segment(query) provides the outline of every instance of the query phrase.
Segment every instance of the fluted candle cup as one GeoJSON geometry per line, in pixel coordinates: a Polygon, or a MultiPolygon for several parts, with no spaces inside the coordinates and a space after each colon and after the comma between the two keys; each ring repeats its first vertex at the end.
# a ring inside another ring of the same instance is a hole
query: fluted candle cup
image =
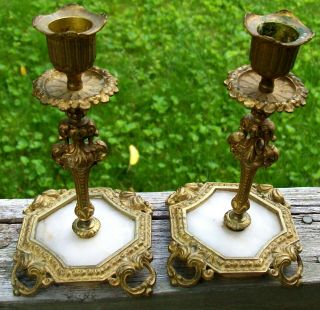
{"type": "Polygon", "coordinates": [[[276,13],[262,16],[250,13],[246,14],[244,23],[247,30],[252,35],[250,54],[250,58],[252,69],[259,74],[262,78],[259,86],[259,90],[264,93],[272,93],[274,88],[274,79],[287,75],[293,66],[300,46],[313,38],[313,32],[303,24],[289,11],[283,10],[276,13]]]}
{"type": "Polygon", "coordinates": [[[94,63],[96,55],[96,34],[106,24],[106,16],[102,14],[95,14],[88,11],[84,8],[76,4],[70,4],[49,15],[41,15],[34,18],[33,22],[33,26],[38,30],[46,35],[50,60],[57,71],[67,74],[67,86],[70,91],[77,91],[82,89],[82,82],[81,77],[82,73],[92,67],[94,63]]]}

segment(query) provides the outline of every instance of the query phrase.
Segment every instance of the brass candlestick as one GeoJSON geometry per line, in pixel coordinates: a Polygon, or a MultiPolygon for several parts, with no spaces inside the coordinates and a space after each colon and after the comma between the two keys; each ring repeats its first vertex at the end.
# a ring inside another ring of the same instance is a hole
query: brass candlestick
{"type": "MultiPolygon", "coordinates": [[[[37,98],[44,103],[50,102],[58,101],[58,108],[66,112],[68,119],[62,121],[59,126],[59,133],[62,144],[53,145],[52,154],[53,159],[64,168],[70,170],[74,181],[77,194],[77,205],[74,212],[78,218],[73,222],[72,228],[77,235],[82,238],[89,238],[94,236],[100,228],[99,220],[93,216],[94,208],[89,198],[88,185],[90,168],[107,155],[107,147],[102,141],[92,142],[98,132],[94,123],[85,116],[87,109],[91,106],[84,102],[95,99],[88,97],[88,86],[84,89],[82,78],[87,81],[92,78],[110,88],[106,91],[101,89],[106,97],[113,95],[117,90],[115,78],[105,72],[93,69],[88,71],[93,65],[96,54],[95,34],[105,25],[106,19],[104,15],[93,14],[87,11],[83,7],[76,5],[68,5],[53,14],[35,17],[33,24],[35,28],[46,35],[50,60],[57,71],[50,71],[34,82],[34,93],[37,98]]],[[[91,91],[100,95],[95,86],[91,91]]]]}
{"type": "Polygon", "coordinates": [[[279,154],[277,148],[269,143],[275,141],[275,124],[267,118],[276,111],[293,112],[294,108],[305,104],[307,92],[302,83],[292,74],[287,75],[294,64],[300,46],[313,38],[313,32],[302,24],[291,12],[284,10],[273,14],[262,16],[248,13],[245,17],[245,27],[252,36],[250,54],[251,66],[242,67],[230,73],[226,83],[229,90],[230,96],[251,109],[251,113],[242,119],[239,131],[230,135],[228,141],[235,158],[240,161],[241,169],[241,177],[238,191],[232,202],[232,210],[226,213],[224,221],[226,226],[231,229],[237,231],[243,230],[251,224],[250,216],[246,211],[250,208],[249,195],[255,175],[259,167],[267,167],[277,161],[279,154]]]}
{"type": "Polygon", "coordinates": [[[239,130],[229,136],[228,142],[236,159],[240,161],[241,171],[240,183],[190,183],[181,187],[167,199],[170,213],[172,241],[169,246],[169,256],[167,268],[171,283],[176,286],[188,287],[196,285],[200,280],[212,280],[215,272],[227,276],[256,276],[268,273],[277,278],[286,286],[298,286],[301,281],[303,265],[300,255],[302,248],[290,212],[290,207],[278,190],[267,184],[253,184],[255,174],[260,167],[268,167],[278,159],[279,153],[276,147],[270,144],[275,141],[275,124],[268,119],[274,112],[292,112],[296,108],[304,105],[307,91],[302,83],[296,76],[289,72],[293,65],[300,45],[312,39],[313,33],[288,11],[281,11],[277,13],[263,16],[247,14],[245,18],[245,26],[252,36],[250,56],[251,64],[243,66],[230,73],[225,83],[228,87],[229,95],[251,110],[251,114],[247,115],[241,119],[239,130]],[[188,278],[176,268],[177,260],[194,269],[194,275],[188,278]],[[289,276],[285,269],[295,261],[296,267],[289,276]],[[251,205],[250,214],[247,212],[251,205]]]}
{"type": "Polygon", "coordinates": [[[104,25],[106,21],[105,15],[92,14],[76,3],[64,7],[52,14],[36,17],[33,22],[34,27],[46,35],[50,59],[55,68],[47,71],[34,81],[33,93],[41,102],[58,108],[67,114],[67,118],[59,123],[59,132],[61,143],[53,145],[52,157],[60,165],[71,172],[75,185],[75,190],[49,190],[38,196],[30,206],[24,211],[25,215],[14,259],[12,282],[14,294],[28,296],[36,293],[39,288],[48,286],[54,283],[89,282],[95,281],[106,282],[113,286],[120,286],[131,295],[150,295],[155,282],[156,274],[150,263],[152,259],[151,246],[151,220],[152,209],[150,205],[134,193],[104,188],[89,189],[89,175],[91,167],[107,156],[107,145],[101,141],[93,141],[98,134],[95,124],[85,115],[91,106],[108,101],[111,96],[118,91],[116,79],[105,70],[93,66],[95,58],[95,35],[104,25]],[[147,269],[147,275],[141,282],[134,285],[127,283],[128,278],[141,269],[147,269]],[[25,281],[21,274],[31,278],[35,281],[25,281]],[[95,209],[99,216],[99,220],[93,216],[95,209]],[[74,208],[77,217],[74,221],[74,208]]]}

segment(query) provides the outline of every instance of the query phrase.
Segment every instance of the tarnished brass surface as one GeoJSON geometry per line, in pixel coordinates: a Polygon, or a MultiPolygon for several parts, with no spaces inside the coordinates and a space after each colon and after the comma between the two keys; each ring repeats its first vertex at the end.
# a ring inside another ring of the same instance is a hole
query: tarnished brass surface
{"type": "Polygon", "coordinates": [[[274,89],[272,93],[264,93],[259,90],[259,82],[261,78],[251,67],[249,64],[238,68],[228,74],[228,79],[224,82],[228,89],[230,97],[234,98],[240,103],[247,108],[254,108],[258,110],[263,110],[265,113],[270,114],[276,112],[293,112],[294,109],[305,105],[308,92],[301,81],[294,74],[290,73],[275,80],[274,83],[274,89]]]}
{"type": "Polygon", "coordinates": [[[106,145],[101,141],[93,142],[94,138],[98,133],[94,123],[85,117],[86,111],[94,104],[109,101],[109,97],[118,91],[116,79],[105,70],[96,67],[92,67],[95,59],[95,35],[104,25],[106,21],[106,16],[90,13],[84,8],[76,4],[71,4],[64,7],[52,14],[43,16],[37,16],[33,21],[33,26],[38,30],[46,35],[50,59],[56,69],[49,70],[40,76],[33,84],[33,93],[42,103],[54,106],[65,112],[69,118],[60,123],[59,128],[60,139],[64,142],[53,146],[52,153],[54,160],[64,168],[70,170],[74,181],[77,195],[77,205],[75,211],[77,218],[72,225],[74,232],[81,238],[91,238],[97,233],[100,227],[100,221],[93,217],[94,208],[89,199],[88,186],[90,168],[104,158],[107,152],[106,145]]]}
{"type": "Polygon", "coordinates": [[[236,231],[240,231],[249,226],[251,222],[249,214],[245,212],[250,208],[248,197],[253,180],[259,167],[268,167],[278,159],[279,153],[275,146],[268,144],[275,140],[274,132],[275,130],[275,124],[267,118],[274,112],[291,112],[297,107],[305,105],[305,100],[307,96],[307,91],[300,80],[291,73],[275,80],[275,85],[273,93],[263,93],[259,88],[259,75],[253,71],[250,66],[243,66],[230,73],[225,83],[229,91],[229,95],[250,109],[252,113],[242,118],[239,131],[234,133],[229,136],[228,141],[235,158],[240,161],[241,171],[241,176],[238,193],[232,201],[232,209],[225,214],[225,225],[232,230],[236,231]]]}
{"type": "MultiPolygon", "coordinates": [[[[201,243],[201,241],[189,233],[187,227],[187,212],[196,208],[209,198],[216,190],[220,190],[236,192],[239,184],[231,183],[190,183],[180,188],[167,199],[167,203],[169,207],[171,226],[171,235],[173,240],[169,246],[170,255],[168,260],[167,269],[172,285],[186,287],[190,287],[198,284],[201,279],[208,280],[212,279],[215,273],[227,276],[243,277],[248,276],[260,275],[268,273],[273,276],[279,279],[282,284],[286,286],[297,286],[300,284],[303,270],[303,265],[299,254],[302,250],[299,240],[290,212],[290,207],[285,201],[281,193],[270,185],[253,185],[250,192],[250,198],[278,215],[279,219],[283,228],[282,232],[270,241],[261,249],[256,257],[252,258],[228,258],[223,256],[216,250],[201,243]],[[183,262],[186,266],[195,270],[194,275],[188,278],[183,275],[176,269],[175,264],[179,260],[183,262]],[[288,276],[284,268],[297,261],[297,266],[293,274],[288,276]]],[[[219,236],[212,236],[212,238],[219,238],[219,236]]]]}
{"type": "Polygon", "coordinates": [[[152,210],[151,205],[133,192],[123,192],[106,188],[98,188],[89,190],[90,198],[102,198],[121,212],[132,217],[136,223],[135,237],[133,241],[110,256],[96,266],[67,266],[53,253],[45,247],[40,245],[35,239],[36,228],[39,221],[48,215],[62,208],[67,204],[76,199],[75,190],[50,190],[37,197],[34,201],[25,211],[25,216],[17,246],[12,274],[13,291],[15,295],[31,296],[37,293],[39,289],[56,283],[89,282],[93,281],[106,282],[113,286],[120,286],[129,294],[135,296],[150,295],[156,280],[155,271],[150,263],[152,259],[151,246],[151,218],[152,210]],[[127,279],[138,271],[146,268],[147,276],[143,281],[135,286],[129,285],[127,279]],[[21,279],[21,275],[34,281],[29,282],[21,279]]]}
{"type": "Polygon", "coordinates": [[[47,104],[58,108],[63,111],[65,111],[71,108],[80,108],[87,111],[93,105],[108,102],[111,96],[118,92],[117,81],[110,73],[103,69],[96,67],[92,67],[83,73],[82,78],[83,88],[78,91],[72,91],[67,88],[67,79],[65,74],[53,69],[46,72],[33,82],[33,95],[39,99],[43,104],[47,104]]]}
{"type": "Polygon", "coordinates": [[[274,88],[274,79],[287,75],[293,66],[300,46],[313,38],[313,32],[304,25],[290,11],[283,10],[276,13],[262,16],[251,14],[246,14],[245,19],[245,26],[247,30],[252,36],[250,55],[250,59],[253,70],[259,74],[262,78],[259,84],[259,90],[264,93],[272,93],[274,88]]]}
{"type": "Polygon", "coordinates": [[[241,177],[238,191],[231,204],[233,209],[226,213],[224,220],[226,226],[231,229],[237,231],[241,231],[250,225],[250,216],[246,211],[250,208],[249,197],[251,187],[257,170],[261,167],[268,167],[278,159],[279,153],[275,146],[269,144],[269,142],[275,141],[274,131],[275,127],[273,122],[267,119],[268,115],[262,111],[252,109],[251,113],[242,118],[239,131],[234,133],[229,136],[228,140],[232,152],[236,159],[240,161],[241,169],[241,177]]]}
{"type": "Polygon", "coordinates": [[[93,141],[98,134],[95,124],[85,116],[91,105],[109,101],[109,97],[118,91],[117,80],[106,71],[93,66],[95,55],[95,33],[102,28],[106,20],[105,15],[94,15],[75,3],[64,7],[51,15],[39,16],[34,19],[33,26],[46,35],[50,59],[55,68],[44,73],[33,83],[33,94],[44,104],[49,104],[65,112],[68,118],[60,122],[59,127],[60,143],[53,146],[52,157],[60,165],[71,172],[75,185],[75,190],[49,190],[38,196],[26,210],[21,232],[19,237],[12,275],[13,294],[28,296],[36,293],[38,289],[56,283],[106,281],[113,286],[120,286],[132,296],[150,295],[156,279],[155,271],[150,264],[152,260],[151,245],[151,206],[135,193],[118,191],[107,188],[88,189],[88,185],[90,168],[107,155],[107,146],[101,141],[93,141]],[[35,235],[38,222],[73,201],[77,201],[75,211],[77,217],[71,227],[80,238],[91,238],[99,231],[100,221],[93,217],[94,207],[89,199],[98,197],[105,200],[119,211],[135,220],[135,237],[130,243],[106,258],[103,262],[95,266],[66,266],[57,255],[35,240],[35,235]],[[141,269],[146,269],[148,275],[140,284],[133,286],[128,283],[128,279],[141,269]],[[21,279],[21,274],[32,280],[26,282],[21,279]]]}
{"type": "MultiPolygon", "coordinates": [[[[229,228],[234,231],[241,231],[243,230],[251,224],[251,218],[249,214],[250,213],[245,212],[238,214],[236,211],[239,205],[237,200],[238,200],[237,194],[233,201],[232,199],[231,205],[232,203],[233,210],[230,210],[225,214],[224,219],[224,224],[229,228]]],[[[247,201],[241,206],[244,207],[249,208],[250,206],[248,198],[247,201]]]]}
{"type": "Polygon", "coordinates": [[[74,221],[72,228],[77,235],[82,238],[92,238],[98,231],[101,223],[93,217],[94,208],[90,201],[88,188],[89,174],[91,167],[96,164],[106,156],[107,152],[106,144],[101,141],[93,141],[94,137],[97,136],[98,132],[94,123],[86,117],[84,111],[80,109],[68,109],[67,114],[68,118],[62,121],[59,126],[60,139],[64,142],[53,146],[52,151],[52,156],[55,161],[65,169],[70,170],[74,180],[77,196],[77,205],[75,211],[78,218],[74,221]]]}
{"type": "Polygon", "coordinates": [[[262,16],[246,13],[244,25],[252,37],[250,55],[251,66],[243,66],[228,74],[228,78],[225,82],[229,91],[230,96],[252,110],[250,115],[245,116],[241,121],[240,130],[229,136],[228,141],[235,157],[240,161],[241,169],[241,177],[238,191],[232,202],[232,209],[225,214],[224,222],[227,227],[235,231],[243,230],[251,224],[250,217],[246,212],[250,206],[248,198],[256,171],[261,167],[268,167],[277,160],[279,155],[277,149],[268,143],[275,140],[274,132],[275,128],[274,124],[267,118],[274,112],[291,112],[297,107],[304,105],[307,93],[301,81],[288,71],[293,67],[298,52],[299,46],[311,40],[313,36],[313,32],[305,26],[290,12],[286,9],[273,14],[262,16]]]}
{"type": "Polygon", "coordinates": [[[53,65],[57,70],[66,74],[67,78],[67,88],[72,91],[79,91],[83,86],[81,77],[82,73],[92,67],[96,56],[96,40],[95,35],[104,25],[106,21],[105,15],[94,14],[89,12],[84,8],[76,4],[71,4],[65,6],[54,13],[49,15],[41,15],[34,18],[33,22],[33,26],[38,30],[46,35],[49,54],[50,59],[53,65]]]}

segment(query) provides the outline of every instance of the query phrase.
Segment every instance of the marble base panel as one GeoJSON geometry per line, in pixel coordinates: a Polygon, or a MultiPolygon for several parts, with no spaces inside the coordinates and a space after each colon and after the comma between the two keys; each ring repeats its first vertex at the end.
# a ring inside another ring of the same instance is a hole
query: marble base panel
{"type": "Polygon", "coordinates": [[[217,190],[214,194],[194,209],[187,211],[187,231],[204,244],[210,248],[214,249],[222,255],[229,258],[254,258],[261,250],[264,246],[274,238],[281,233],[282,229],[281,223],[277,214],[255,201],[250,200],[250,208],[248,212],[251,218],[251,225],[242,231],[233,231],[227,228],[224,224],[224,214],[231,209],[231,201],[236,193],[229,191],[217,190]]]}
{"type": "Polygon", "coordinates": [[[117,251],[134,240],[135,232],[135,221],[112,206],[102,199],[96,198],[91,200],[95,208],[95,217],[99,219],[101,226],[99,231],[96,236],[88,239],[82,239],[75,234],[72,229],[72,223],[76,217],[74,213],[74,209],[76,204],[75,200],[41,220],[38,224],[36,229],[35,240],[57,255],[66,266],[82,266],[97,265],[117,251]]]}

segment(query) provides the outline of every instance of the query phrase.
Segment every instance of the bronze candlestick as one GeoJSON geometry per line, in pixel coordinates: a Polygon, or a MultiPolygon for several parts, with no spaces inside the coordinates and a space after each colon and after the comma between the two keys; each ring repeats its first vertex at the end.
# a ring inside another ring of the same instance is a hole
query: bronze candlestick
{"type": "Polygon", "coordinates": [[[291,12],[284,10],[273,14],[262,16],[251,14],[245,15],[245,27],[252,36],[250,54],[251,66],[244,66],[230,73],[226,83],[231,97],[236,99],[245,106],[251,109],[251,114],[244,117],[241,121],[239,130],[229,136],[228,141],[235,158],[240,161],[241,169],[241,177],[238,191],[232,202],[232,209],[225,214],[225,225],[232,230],[239,231],[245,229],[251,222],[249,215],[246,211],[250,208],[249,195],[256,171],[261,167],[267,167],[277,161],[279,154],[277,148],[269,143],[275,141],[275,124],[267,118],[275,112],[292,112],[295,108],[305,104],[307,92],[300,80],[288,71],[293,67],[300,46],[313,38],[313,32],[302,24],[291,12]]]}
{"type": "Polygon", "coordinates": [[[94,123],[84,116],[92,103],[97,104],[101,101],[106,101],[117,91],[116,80],[105,71],[97,68],[92,68],[96,55],[96,33],[106,24],[106,16],[91,13],[78,5],[67,5],[53,14],[35,17],[33,24],[35,28],[46,35],[50,59],[56,70],[47,72],[34,82],[34,94],[41,102],[57,106],[60,110],[65,111],[68,118],[62,121],[59,126],[59,134],[63,143],[54,145],[52,151],[52,156],[55,161],[64,168],[70,170],[75,183],[77,195],[77,205],[75,211],[77,217],[72,226],[75,233],[82,238],[89,238],[94,236],[100,228],[100,221],[93,216],[94,212],[94,207],[89,199],[88,184],[90,168],[107,155],[107,146],[101,141],[92,141],[98,132],[94,123]]]}
{"type": "Polygon", "coordinates": [[[107,146],[101,141],[93,141],[98,134],[95,124],[85,115],[91,106],[110,101],[110,97],[118,91],[116,79],[105,70],[93,66],[95,58],[95,35],[104,25],[106,21],[105,15],[93,14],[75,3],[64,7],[52,14],[36,17],[33,22],[35,28],[46,35],[50,59],[55,69],[48,70],[33,83],[33,93],[42,103],[56,107],[67,114],[67,118],[59,123],[59,132],[61,143],[53,145],[52,157],[60,165],[71,172],[76,189],[48,190],[37,197],[24,211],[25,215],[15,254],[12,275],[13,294],[29,296],[36,293],[40,289],[55,283],[90,282],[97,281],[115,286],[120,286],[130,295],[150,295],[156,279],[156,274],[150,263],[152,259],[151,244],[151,205],[132,192],[125,192],[108,188],[89,188],[89,173],[91,168],[107,155],[107,146]],[[146,269],[147,273],[141,283],[129,284],[127,279],[141,269],[146,269]],[[32,277],[32,281],[24,281],[21,276],[32,277]],[[99,215],[99,220],[93,216],[95,209],[99,215]],[[74,220],[73,209],[78,217],[74,220]]]}
{"type": "Polygon", "coordinates": [[[172,285],[186,287],[194,286],[201,280],[212,280],[215,273],[227,276],[244,277],[268,274],[279,279],[284,286],[298,286],[301,282],[303,264],[300,254],[302,250],[290,211],[290,207],[278,189],[268,184],[253,184],[255,174],[260,167],[268,167],[278,159],[278,150],[271,144],[275,139],[275,124],[267,118],[275,112],[292,112],[296,108],[305,104],[307,91],[301,81],[289,71],[293,66],[299,46],[311,39],[314,34],[288,11],[281,11],[277,13],[263,16],[247,14],[245,18],[245,25],[252,37],[250,56],[251,64],[243,66],[230,73],[225,83],[228,87],[229,95],[251,110],[251,114],[247,115],[241,119],[239,130],[229,136],[228,141],[235,158],[240,161],[241,171],[240,183],[220,183],[214,182],[185,184],[167,198],[170,215],[172,241],[168,249],[170,253],[167,269],[172,285]],[[186,277],[177,267],[178,261],[196,272],[190,277],[186,277]],[[289,275],[285,269],[293,263],[297,263],[295,269],[289,275]],[[251,202],[251,218],[247,211],[250,207],[251,202]],[[229,210],[231,204],[233,209],[229,210]]]}

